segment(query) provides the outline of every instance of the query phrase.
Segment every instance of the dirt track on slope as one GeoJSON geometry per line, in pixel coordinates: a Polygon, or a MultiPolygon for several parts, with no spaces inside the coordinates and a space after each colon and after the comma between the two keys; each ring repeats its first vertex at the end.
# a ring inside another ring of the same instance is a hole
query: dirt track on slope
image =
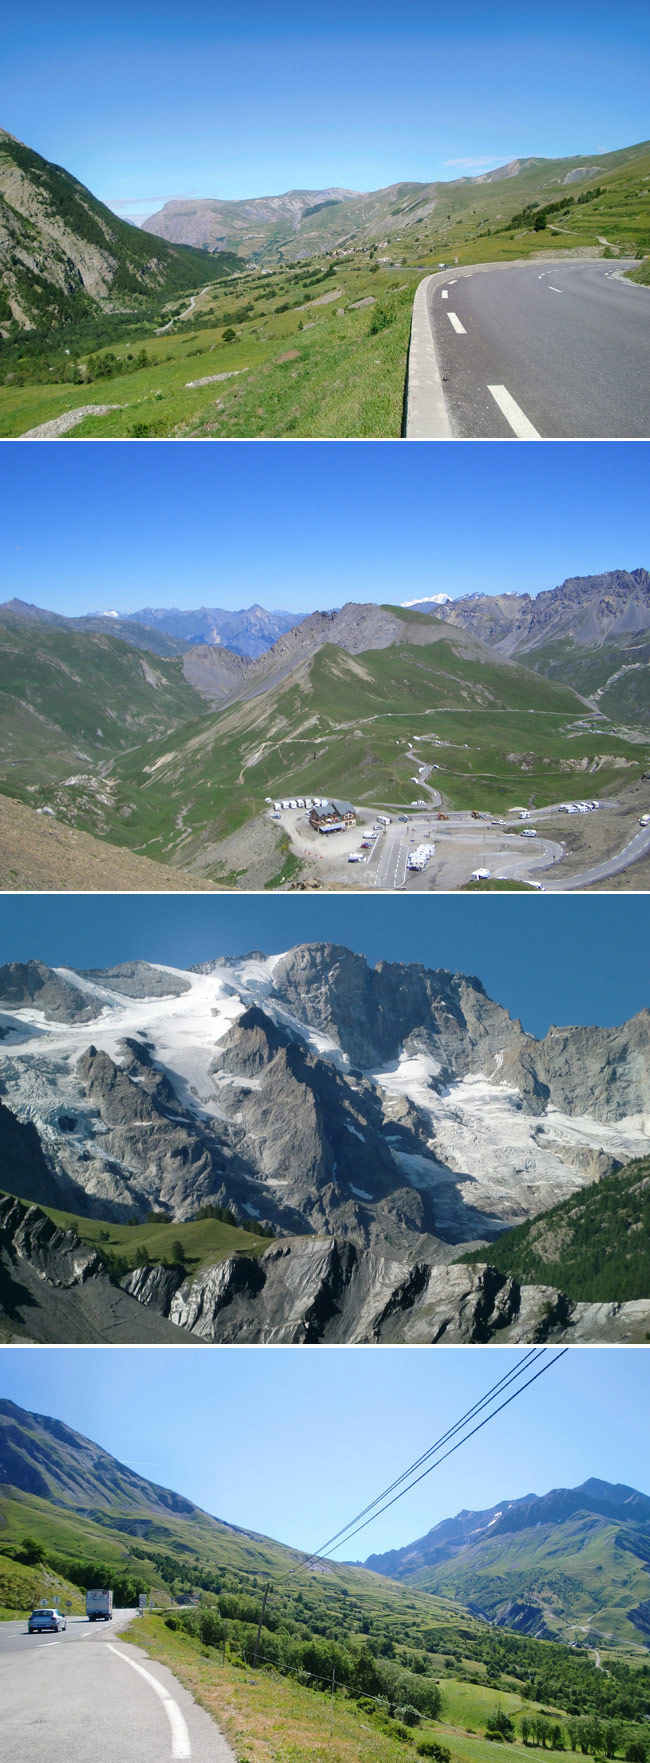
{"type": "Polygon", "coordinates": [[[10,798],[0,796],[0,889],[4,891],[132,891],[136,892],[219,891],[213,883],[142,857],[73,829],[10,798]]]}

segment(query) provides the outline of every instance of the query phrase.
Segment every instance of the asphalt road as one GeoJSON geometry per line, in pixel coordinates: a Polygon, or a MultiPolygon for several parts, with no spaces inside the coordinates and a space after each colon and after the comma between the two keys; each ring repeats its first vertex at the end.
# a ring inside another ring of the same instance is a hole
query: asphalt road
{"type": "Polygon", "coordinates": [[[637,860],[650,852],[650,826],[645,826],[636,832],[621,852],[583,872],[554,885],[565,891],[586,887],[596,882],[606,880],[622,872],[637,860]]]}
{"type": "Polygon", "coordinates": [[[637,438],[650,436],[650,288],[624,281],[613,264],[607,260],[581,261],[569,259],[542,266],[539,262],[470,273],[431,286],[428,292],[430,321],[452,432],[456,438],[637,438]]]}
{"type": "Polygon", "coordinates": [[[120,1630],[134,1616],[132,1612],[116,1612],[112,1624],[90,1624],[83,1618],[70,1618],[65,1633],[28,1636],[25,1622],[0,1624],[0,1721],[3,1763],[101,1763],[166,1763],[183,1758],[198,1763],[236,1763],[233,1754],[216,1725],[166,1669],[120,1639],[120,1630]]]}
{"type": "Polygon", "coordinates": [[[406,863],[410,848],[407,830],[394,824],[388,827],[379,847],[379,856],[374,877],[375,886],[382,889],[403,889],[406,881],[406,863]]]}

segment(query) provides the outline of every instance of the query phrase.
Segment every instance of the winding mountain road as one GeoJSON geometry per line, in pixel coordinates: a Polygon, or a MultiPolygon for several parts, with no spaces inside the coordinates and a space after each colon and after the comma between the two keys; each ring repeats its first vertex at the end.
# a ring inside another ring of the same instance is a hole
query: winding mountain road
{"type": "Polygon", "coordinates": [[[430,341],[423,326],[422,294],[414,314],[415,355],[413,378],[417,385],[418,420],[407,424],[407,435],[425,436],[427,404],[431,413],[430,434],[458,438],[637,438],[650,436],[650,288],[626,281],[620,272],[629,265],[619,261],[567,259],[462,270],[428,278],[425,291],[430,341]]]}
{"type": "Polygon", "coordinates": [[[0,1720],[3,1763],[73,1763],[118,1763],[137,1758],[138,1763],[170,1763],[182,1758],[192,1763],[235,1763],[234,1754],[216,1725],[165,1667],[151,1660],[134,1646],[120,1642],[120,1631],[134,1617],[134,1611],[117,1611],[111,1624],[89,1624],[85,1618],[70,1618],[63,1633],[28,1636],[26,1621],[0,1624],[0,1720]]]}
{"type": "Polygon", "coordinates": [[[558,890],[567,891],[587,887],[597,882],[606,880],[626,870],[630,865],[650,852],[650,825],[638,829],[623,849],[612,857],[575,876],[553,884],[558,890]]]}

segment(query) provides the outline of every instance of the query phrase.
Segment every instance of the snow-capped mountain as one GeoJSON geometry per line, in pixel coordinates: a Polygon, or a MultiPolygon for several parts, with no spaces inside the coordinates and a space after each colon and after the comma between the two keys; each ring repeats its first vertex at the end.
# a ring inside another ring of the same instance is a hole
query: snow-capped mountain
{"type": "Polygon", "coordinates": [[[336,945],[311,943],[278,955],[209,961],[193,971],[136,961],[102,971],[53,970],[36,961],[0,968],[1,1188],[33,1201],[107,1219],[143,1218],[152,1208],[184,1221],[209,1201],[292,1236],[317,1233],[409,1256],[426,1235],[441,1246],[492,1239],[506,1227],[536,1215],[618,1163],[646,1154],[650,1135],[650,1014],[645,1011],[620,1028],[555,1028],[538,1041],[486,994],[479,980],[413,964],[367,964],[364,958],[336,945]]]}

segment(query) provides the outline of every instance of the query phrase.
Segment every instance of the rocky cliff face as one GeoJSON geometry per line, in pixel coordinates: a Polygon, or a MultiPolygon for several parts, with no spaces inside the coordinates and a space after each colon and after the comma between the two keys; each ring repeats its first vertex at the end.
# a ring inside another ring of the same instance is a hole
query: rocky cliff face
{"type": "MultiPolygon", "coordinates": [[[[184,1337],[161,1315],[144,1311],[136,1301],[112,1283],[95,1252],[81,1241],[74,1232],[60,1229],[36,1206],[26,1207],[11,1198],[0,1200],[0,1338],[2,1342],[103,1344],[108,1343],[183,1343],[184,1337]]],[[[24,1484],[20,1477],[26,1467],[13,1450],[1,1419],[11,1404],[0,1404],[0,1478],[48,1498],[40,1482],[32,1444],[28,1460],[31,1483],[24,1484]]]]}
{"type": "MultiPolygon", "coordinates": [[[[401,614],[400,609],[369,603],[348,602],[341,609],[313,613],[303,618],[274,642],[273,646],[242,670],[233,665],[234,658],[216,657],[213,650],[193,649],[185,659],[184,668],[188,680],[216,702],[232,702],[254,697],[276,686],[297,667],[310,660],[325,646],[334,645],[352,656],[372,650],[381,650],[404,644],[429,647],[439,641],[450,642],[450,631],[435,617],[401,614]]],[[[475,660],[490,660],[489,653],[469,629],[453,632],[453,646],[460,655],[475,660]]]]}
{"type": "Polygon", "coordinates": [[[140,230],[119,219],[69,173],[43,158],[7,132],[0,129],[0,271],[5,299],[0,314],[0,329],[8,332],[12,320],[25,329],[51,328],[74,319],[89,319],[95,301],[103,300],[118,287],[124,304],[126,289],[136,289],[142,294],[197,285],[210,267],[209,259],[142,236],[140,230]]]}
{"type": "Polygon", "coordinates": [[[620,1028],[554,1028],[539,1042],[487,995],[479,979],[413,964],[369,963],[340,945],[301,945],[281,956],[215,960],[187,973],[133,961],[105,971],[48,970],[38,963],[12,964],[0,973],[0,997],[7,1006],[1,1060],[0,1149],[5,1146],[4,1186],[18,1194],[79,1213],[123,1219],[159,1209],[182,1221],[207,1202],[230,1207],[240,1221],[258,1220],[289,1236],[314,1233],[412,1259],[446,1246],[491,1240],[505,1227],[539,1215],[594,1177],[647,1152],[650,1103],[650,1017],[647,1010],[620,1028]]]}
{"type": "Polygon", "coordinates": [[[185,1281],[163,1269],[136,1270],[123,1281],[125,1292],[205,1342],[284,1344],[436,1344],[643,1341],[650,1322],[650,1300],[617,1305],[573,1303],[552,1287],[523,1286],[486,1264],[471,1268],[420,1261],[411,1264],[335,1239],[289,1239],[275,1245],[258,1258],[238,1255],[185,1281]]]}
{"type": "Polygon", "coordinates": [[[643,567],[630,572],[618,570],[592,576],[568,579],[557,587],[535,596],[471,594],[446,603],[437,614],[441,619],[468,630],[504,654],[518,655],[555,639],[569,637],[578,645],[602,645],[616,637],[627,636],[650,629],[650,575],[643,567]]]}
{"type": "Polygon", "coordinates": [[[60,974],[37,959],[25,963],[13,962],[0,966],[0,1009],[11,1011],[34,1008],[43,1013],[47,1020],[71,1023],[89,1021],[97,1014],[96,1005],[60,974]]]}
{"type": "Polygon", "coordinates": [[[153,1341],[236,1344],[443,1344],[560,1342],[644,1342],[650,1326],[650,1300],[613,1304],[575,1303],[551,1286],[524,1285],[485,1263],[470,1268],[437,1258],[407,1259],[335,1237],[284,1238],[260,1255],[237,1254],[186,1279],[181,1269],[162,1265],[136,1268],[117,1286],[111,1282],[97,1255],[70,1230],[59,1229],[38,1207],[0,1200],[0,1335],[3,1340],[148,1342],[153,1341]]]}

